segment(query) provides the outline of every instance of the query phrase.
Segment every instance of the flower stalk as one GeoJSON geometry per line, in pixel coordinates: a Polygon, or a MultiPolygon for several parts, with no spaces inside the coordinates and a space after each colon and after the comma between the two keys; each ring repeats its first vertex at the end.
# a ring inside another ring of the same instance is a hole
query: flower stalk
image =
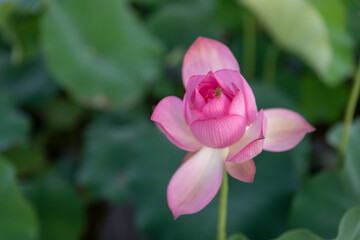
{"type": "Polygon", "coordinates": [[[223,177],[220,192],[219,208],[218,223],[218,240],[226,240],[226,222],[227,208],[228,188],[228,178],[226,170],[224,169],[223,177]]]}
{"type": "Polygon", "coordinates": [[[243,47],[244,57],[244,61],[245,67],[244,67],[247,78],[253,80],[255,71],[256,49],[256,22],[254,18],[254,17],[247,13],[243,14],[244,20],[244,43],[243,47]]]}
{"type": "Polygon", "coordinates": [[[360,87],[360,61],[358,66],[356,75],[355,76],[355,81],[353,85],[348,104],[346,109],[344,121],[344,126],[339,147],[339,152],[341,156],[340,158],[340,162],[339,163],[340,167],[344,165],[344,159],[347,148],[349,135],[357,103],[358,97],[359,99],[360,87]]]}

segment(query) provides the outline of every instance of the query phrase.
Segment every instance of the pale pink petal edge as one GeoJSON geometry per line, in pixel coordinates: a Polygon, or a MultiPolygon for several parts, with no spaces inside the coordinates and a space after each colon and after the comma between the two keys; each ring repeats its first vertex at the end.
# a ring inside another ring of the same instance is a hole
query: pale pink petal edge
{"type": "Polygon", "coordinates": [[[204,147],[184,162],[170,180],[167,190],[167,198],[169,207],[173,214],[175,219],[182,215],[195,213],[203,209],[216,195],[221,185],[223,173],[223,158],[221,150],[213,149],[204,147]]]}
{"type": "Polygon", "coordinates": [[[267,127],[267,122],[266,118],[262,109],[261,109],[258,114],[253,124],[248,127],[242,139],[238,142],[233,145],[229,147],[229,153],[227,157],[226,162],[230,162],[239,163],[247,161],[253,158],[262,152],[263,148],[264,138],[267,127]]]}
{"type": "Polygon", "coordinates": [[[267,109],[264,112],[267,118],[268,123],[267,126],[267,132],[265,138],[263,149],[268,151],[277,152],[286,151],[291,149],[295,147],[304,137],[308,133],[315,131],[315,128],[308,123],[302,116],[295,112],[287,109],[277,108],[267,109]]]}
{"type": "Polygon", "coordinates": [[[240,181],[251,183],[253,182],[256,171],[256,167],[254,162],[251,158],[250,160],[244,162],[238,163],[229,162],[225,162],[225,166],[228,173],[234,178],[240,181]]]}

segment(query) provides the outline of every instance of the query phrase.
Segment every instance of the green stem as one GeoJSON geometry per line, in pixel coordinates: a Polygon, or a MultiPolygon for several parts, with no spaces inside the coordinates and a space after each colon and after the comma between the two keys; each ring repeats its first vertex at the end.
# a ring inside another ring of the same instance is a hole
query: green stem
{"type": "Polygon", "coordinates": [[[278,60],[279,51],[277,48],[272,45],[269,45],[266,52],[264,61],[263,80],[265,82],[269,84],[270,85],[274,85],[275,81],[276,74],[277,58],[278,60]]]}
{"type": "Polygon", "coordinates": [[[228,187],[228,179],[226,170],[224,169],[223,178],[221,187],[220,192],[219,210],[218,221],[218,240],[226,240],[226,223],[227,207],[228,187]]]}
{"type": "Polygon", "coordinates": [[[352,122],[354,115],[358,98],[359,98],[360,86],[360,61],[358,66],[354,84],[353,84],[351,93],[348,104],[346,110],[344,122],[344,126],[341,138],[341,140],[339,148],[339,152],[341,156],[340,166],[344,165],[344,159],[347,148],[348,139],[352,122]]]}
{"type": "Polygon", "coordinates": [[[243,24],[244,22],[244,50],[243,48],[244,58],[243,60],[244,64],[244,68],[247,80],[248,79],[253,79],[254,77],[255,68],[256,50],[256,22],[253,16],[252,16],[248,13],[244,13],[243,17],[244,19],[243,24]]]}

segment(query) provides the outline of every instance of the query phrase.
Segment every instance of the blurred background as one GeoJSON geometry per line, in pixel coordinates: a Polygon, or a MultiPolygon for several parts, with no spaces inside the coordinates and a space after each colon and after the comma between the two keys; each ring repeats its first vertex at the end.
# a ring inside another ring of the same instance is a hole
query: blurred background
{"type": "MultiPolygon", "coordinates": [[[[242,233],[255,240],[276,238],[285,231],[296,228],[307,228],[325,238],[333,238],[337,235],[340,219],[349,208],[360,204],[360,121],[356,120],[351,130],[348,150],[344,156],[337,153],[341,131],[341,125],[352,87],[360,48],[360,1],[354,0],[93,0],[0,0],[0,240],[156,240],[215,239],[216,234],[218,199],[216,198],[201,212],[174,220],[166,201],[166,186],[186,153],[171,144],[156,128],[150,119],[153,108],[163,98],[170,95],[182,98],[185,91],[181,79],[181,67],[184,54],[198,36],[213,38],[226,44],[238,59],[242,73],[253,89],[259,108],[285,107],[301,113],[318,130],[308,135],[294,150],[282,153],[261,153],[255,160],[257,171],[254,183],[248,184],[230,179],[227,234],[242,233]],[[339,167],[342,158],[346,161],[344,167],[339,167]]],[[[360,114],[358,106],[355,116],[360,114]]]]}

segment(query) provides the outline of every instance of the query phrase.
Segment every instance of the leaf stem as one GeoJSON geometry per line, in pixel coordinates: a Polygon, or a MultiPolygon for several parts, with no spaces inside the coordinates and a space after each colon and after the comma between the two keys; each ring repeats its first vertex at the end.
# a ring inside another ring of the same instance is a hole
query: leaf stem
{"type": "Polygon", "coordinates": [[[277,58],[278,60],[279,51],[275,46],[271,45],[270,44],[267,48],[264,61],[263,78],[263,80],[264,82],[269,84],[270,85],[274,85],[275,81],[276,74],[277,58]]]}
{"type": "Polygon", "coordinates": [[[341,156],[340,158],[341,160],[339,163],[340,166],[343,166],[344,162],[344,159],[347,148],[348,141],[350,130],[356,107],[358,98],[359,98],[360,86],[360,61],[358,66],[353,85],[348,104],[346,109],[344,121],[344,126],[339,147],[339,152],[341,156]]]}
{"type": "Polygon", "coordinates": [[[254,77],[255,68],[256,50],[256,22],[253,16],[252,17],[249,13],[245,13],[243,14],[244,32],[244,42],[243,49],[244,57],[243,61],[245,66],[244,67],[245,72],[247,80],[248,79],[253,79],[254,77]]]}
{"type": "Polygon", "coordinates": [[[226,170],[225,171],[225,167],[224,170],[221,188],[220,191],[219,211],[218,220],[218,240],[226,240],[226,222],[227,208],[228,188],[228,178],[226,170]]]}

